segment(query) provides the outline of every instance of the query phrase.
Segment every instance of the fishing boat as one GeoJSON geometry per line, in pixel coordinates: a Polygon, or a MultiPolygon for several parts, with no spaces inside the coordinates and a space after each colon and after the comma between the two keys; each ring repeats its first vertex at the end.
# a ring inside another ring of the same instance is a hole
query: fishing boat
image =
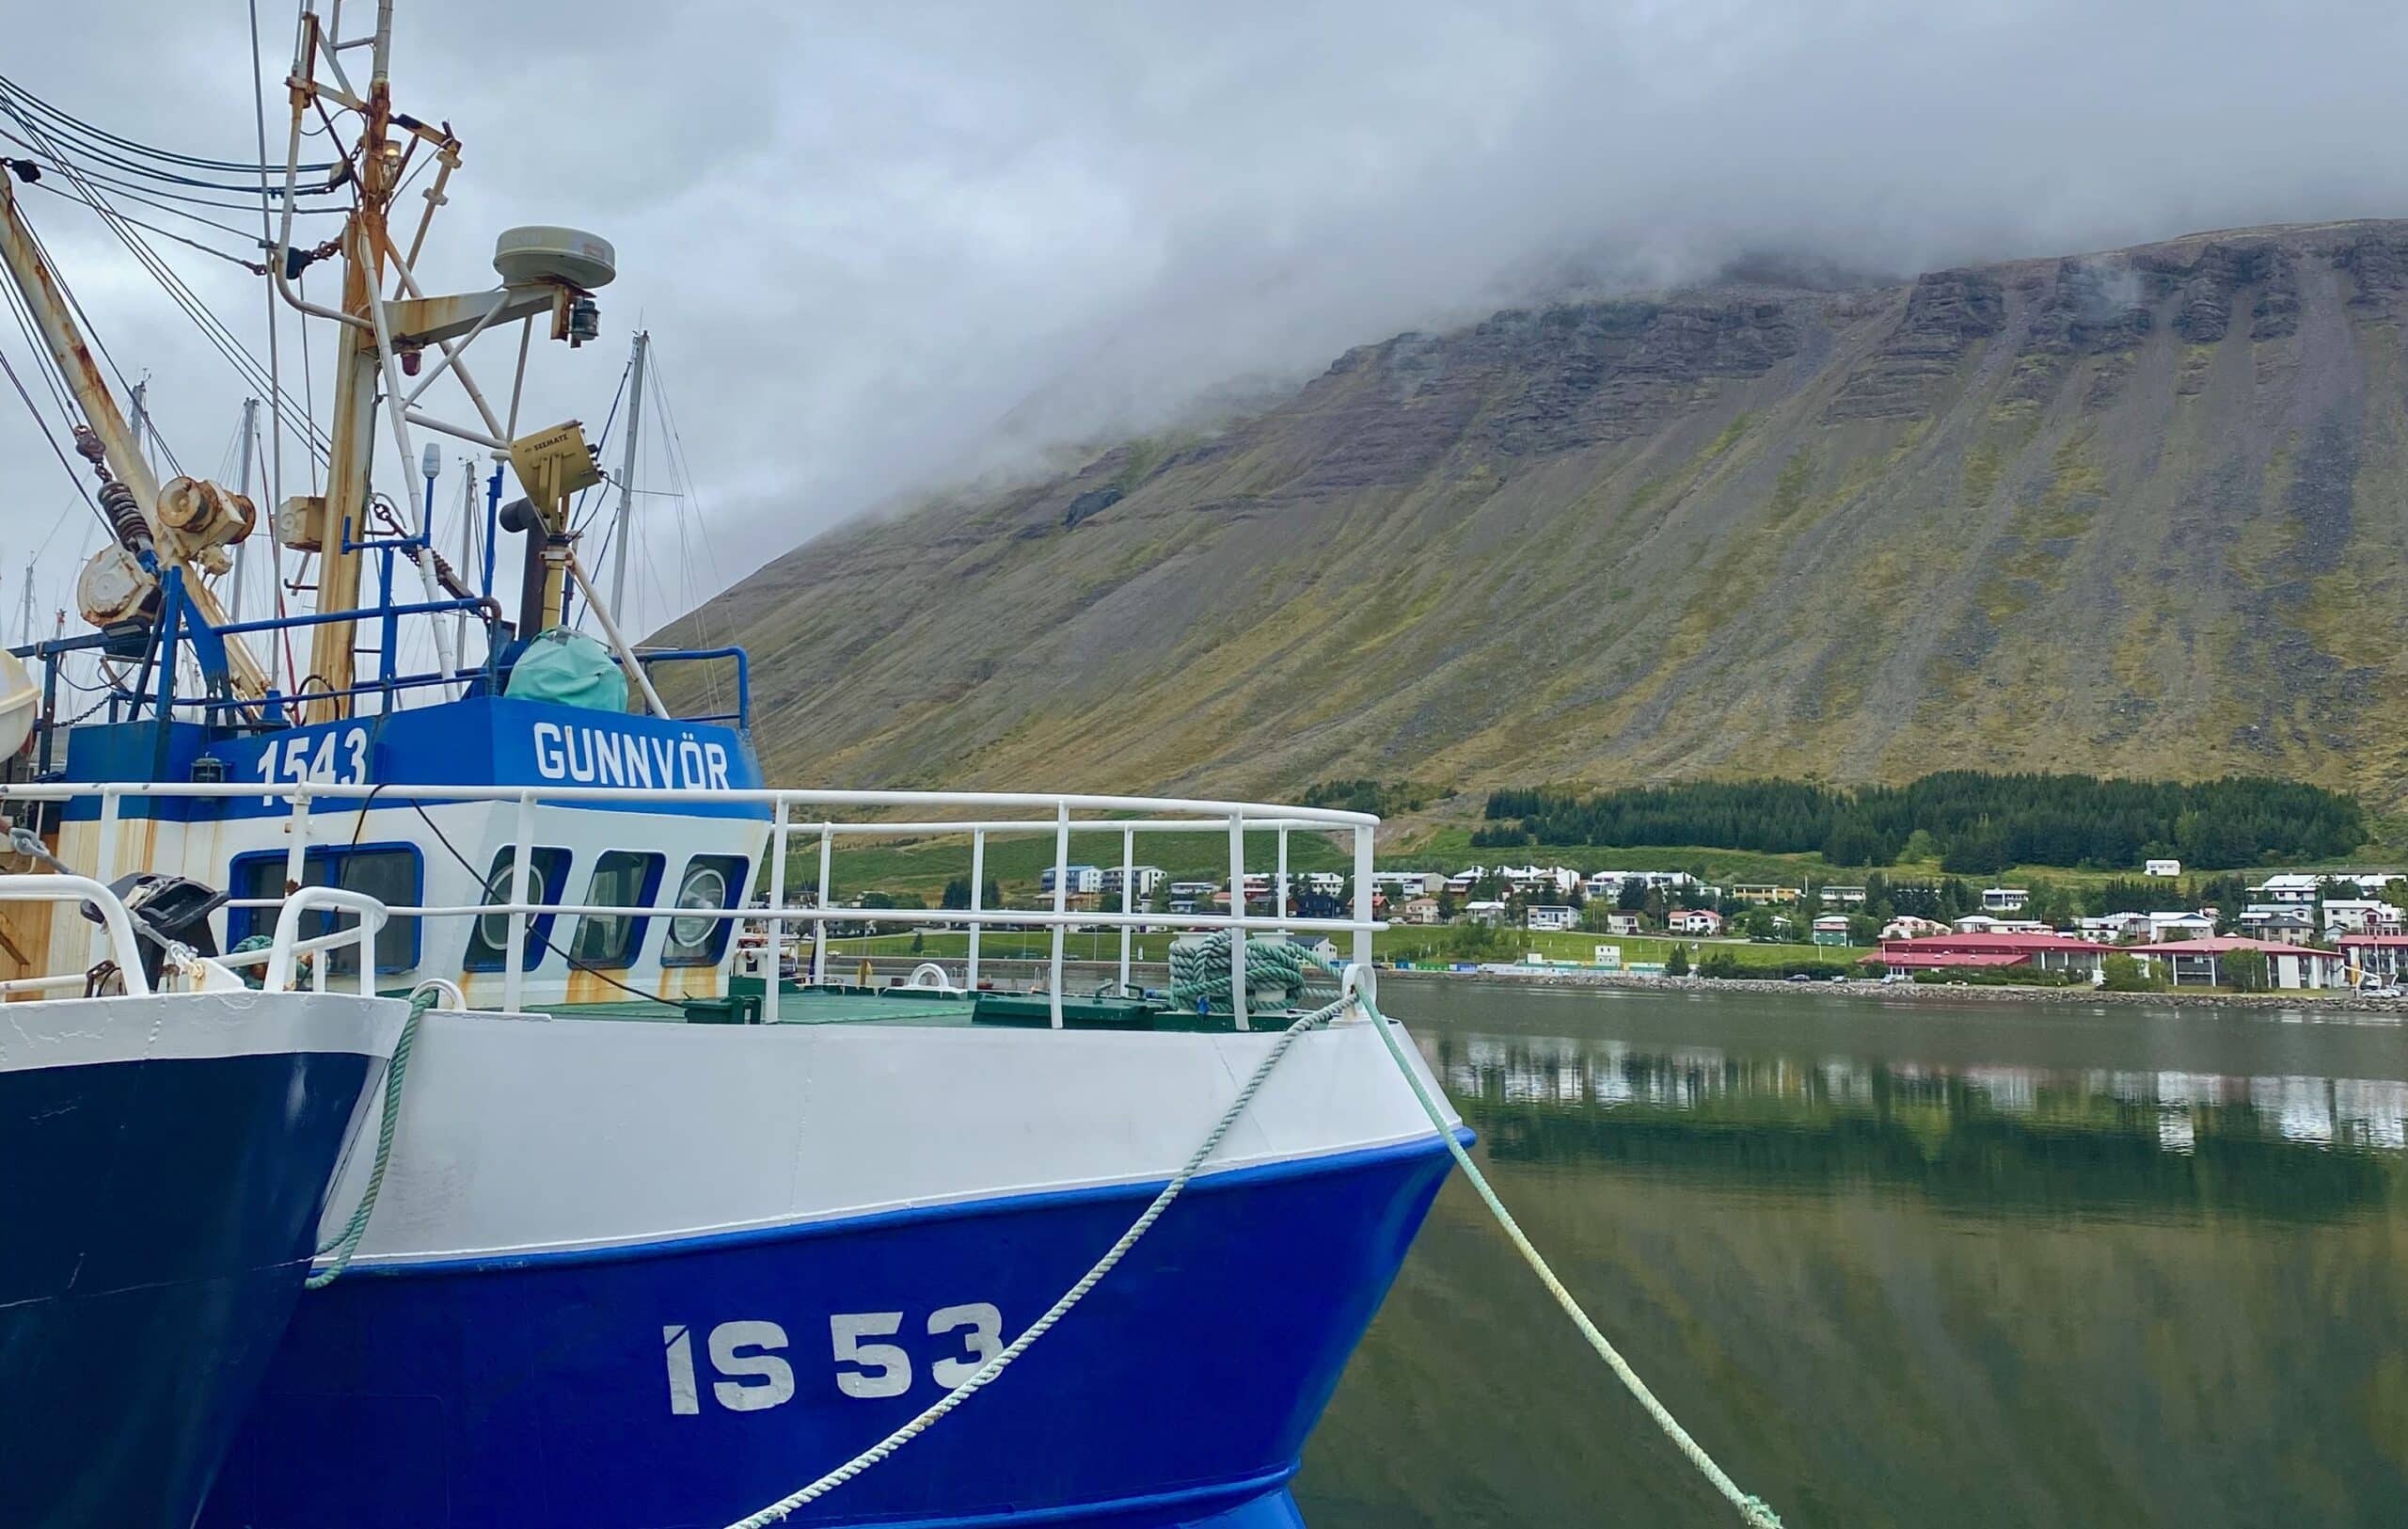
{"type": "Polygon", "coordinates": [[[0,896],[13,911],[91,909],[99,924],[74,919],[68,932],[98,941],[106,954],[59,985],[17,989],[0,1024],[0,1524],[70,1529],[191,1524],[260,1384],[309,1272],[332,1180],[404,1020],[400,1001],[329,992],[254,993],[231,968],[169,942],[182,932],[162,916],[182,900],[175,887],[145,886],[132,913],[115,890],[73,874],[0,876],[0,896]]]}
{"type": "MultiPolygon", "coordinates": [[[[134,869],[222,890],[210,936],[263,967],[267,999],[343,982],[416,999],[407,1075],[388,1090],[378,1147],[343,1164],[326,1215],[358,1230],[294,1306],[198,1521],[215,1529],[523,1526],[634,1529],[729,1522],[1291,1526],[1299,1452],[1447,1173],[1451,1142],[1416,1091],[1436,1087],[1370,1004],[1372,817],[1277,804],[1072,793],[796,789],[768,783],[754,754],[743,651],[640,651],[584,563],[574,497],[608,482],[580,422],[519,428],[531,341],[592,341],[616,255],[594,234],[543,226],[501,232],[490,289],[429,296],[430,227],[464,147],[436,115],[395,106],[391,4],[357,33],[305,6],[297,31],[284,164],[247,166],[274,231],[259,279],[336,337],[322,491],[283,497],[268,517],[280,588],[315,607],[239,620],[218,591],[260,518],[243,487],[151,473],[14,192],[0,189],[0,250],[78,427],[112,536],[78,584],[89,632],[32,646],[54,674],[77,655],[104,655],[103,716],[71,726],[50,693],[33,760],[0,804],[38,824],[45,855],[97,881],[134,869]],[[836,883],[843,846],[906,836],[958,848],[971,895],[958,909],[848,908],[836,883]],[[1227,845],[1232,888],[1267,852],[1277,867],[1261,904],[1165,916],[1133,900],[1139,845],[1227,845]],[[421,438],[441,435],[490,454],[481,570],[439,557],[434,503],[405,483],[421,438]],[[837,925],[931,933],[961,944],[884,986],[832,955],[837,925]],[[1052,849],[1051,892],[1016,907],[986,898],[989,847],[1034,838],[1052,849]],[[1351,867],[1352,900],[1304,910],[1288,894],[1291,844],[1334,845],[1351,867]],[[1121,844],[1119,907],[1073,906],[1067,875],[1073,839],[1121,844]],[[732,701],[699,716],[665,705],[654,678],[674,664],[709,665],[732,701]],[[477,386],[467,355],[478,339],[516,329],[520,358],[506,392],[477,386]],[[1034,988],[1002,983],[985,944],[1006,932],[1042,942],[1034,988]],[[1117,961],[1075,982],[1064,939],[1072,925],[1114,932],[1117,961]],[[1167,990],[1138,986],[1139,927],[1178,932],[1167,990]],[[330,167],[301,164],[305,130],[323,117],[354,131],[330,167]],[[341,305],[314,303],[295,279],[317,259],[341,264],[341,305]],[[496,546],[521,539],[515,612],[495,596],[496,546]],[[396,197],[429,164],[425,207],[405,239],[396,197]],[[293,231],[315,194],[337,231],[313,244],[293,231]]],[[[63,980],[91,964],[84,931],[56,919],[0,945],[21,981],[63,980]]],[[[0,97],[40,164],[105,218],[110,196],[14,92],[0,97]]],[[[635,411],[617,488],[624,550],[635,411]]]]}

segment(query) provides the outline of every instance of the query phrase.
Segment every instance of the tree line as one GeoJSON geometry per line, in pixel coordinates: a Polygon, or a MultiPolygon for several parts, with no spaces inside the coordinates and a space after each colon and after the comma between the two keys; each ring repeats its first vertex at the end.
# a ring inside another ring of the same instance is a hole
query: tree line
{"type": "Polygon", "coordinates": [[[2362,805],[2347,795],[2303,783],[2245,775],[2194,782],[2105,779],[2091,775],[1952,771],[1926,775],[1903,786],[1847,788],[1784,779],[1692,783],[1579,792],[1549,788],[1508,788],[1490,793],[1475,847],[1508,848],[1529,845],[1693,846],[1771,852],[1817,852],[1834,866],[1875,866],[1936,858],[1947,872],[1987,875],[2017,864],[2096,868],[2130,866],[2148,857],[2173,857],[2204,868],[2346,856],[2367,842],[2368,826],[2362,805]]]}

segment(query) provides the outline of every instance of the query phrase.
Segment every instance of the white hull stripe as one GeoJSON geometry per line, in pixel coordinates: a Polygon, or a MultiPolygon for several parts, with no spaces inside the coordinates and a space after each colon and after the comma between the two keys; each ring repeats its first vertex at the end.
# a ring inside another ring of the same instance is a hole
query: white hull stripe
{"type": "Polygon", "coordinates": [[[158,1060],[198,1059],[307,1053],[337,1053],[388,1058],[408,1008],[404,1000],[314,993],[268,994],[249,991],[58,999],[0,1003],[0,1072],[158,1060]]]}

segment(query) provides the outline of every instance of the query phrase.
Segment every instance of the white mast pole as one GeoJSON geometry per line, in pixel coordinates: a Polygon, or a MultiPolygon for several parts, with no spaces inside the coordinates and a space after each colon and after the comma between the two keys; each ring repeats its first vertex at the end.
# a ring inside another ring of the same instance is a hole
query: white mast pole
{"type": "MultiPolygon", "coordinates": [[[[241,436],[237,492],[252,499],[256,506],[261,498],[252,493],[253,452],[259,401],[255,396],[245,399],[241,436]]],[[[248,538],[235,542],[231,576],[232,586],[230,613],[234,622],[240,623],[243,616],[248,538]]]]}
{"type": "MultiPolygon", "coordinates": [[[[475,498],[477,483],[473,458],[463,457],[464,486],[461,516],[459,577],[465,586],[474,580],[478,572],[477,520],[475,498]]],[[[455,615],[454,653],[462,669],[467,667],[467,631],[468,613],[463,610],[455,615]]]]}
{"type": "Polygon", "coordinates": [[[648,331],[639,331],[632,340],[629,413],[620,479],[620,499],[614,538],[610,601],[612,618],[619,618],[625,611],[625,582],[640,425],[642,408],[648,331]]]}

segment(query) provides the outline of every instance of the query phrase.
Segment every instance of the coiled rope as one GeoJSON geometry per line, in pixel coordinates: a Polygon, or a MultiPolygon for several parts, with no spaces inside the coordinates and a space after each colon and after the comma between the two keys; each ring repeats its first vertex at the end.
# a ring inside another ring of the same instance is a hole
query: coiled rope
{"type": "Polygon", "coordinates": [[[331,1284],[343,1274],[354,1255],[372,1215],[388,1166],[408,1061],[422,1016],[436,1000],[440,990],[428,984],[412,995],[409,1011],[397,1040],[386,1072],[376,1151],[371,1175],[360,1199],[341,1232],[315,1250],[316,1259],[333,1258],[331,1263],[306,1278],[304,1290],[316,1291],[331,1284]]]}
{"type": "MultiPolygon", "coordinates": [[[[1315,986],[1327,993],[1330,984],[1317,980],[1321,974],[1333,968],[1308,948],[1287,939],[1247,939],[1244,956],[1250,1008],[1259,994],[1279,993],[1266,1007],[1295,1008],[1315,986]]],[[[1199,938],[1175,942],[1167,952],[1173,1001],[1183,1010],[1216,1008],[1231,1013],[1231,932],[1217,931],[1199,938]]]]}
{"type": "MultiPolygon", "coordinates": [[[[1732,1504],[1751,1529],[1783,1529],[1770,1505],[1744,1491],[1671,1414],[1589,1316],[1528,1238],[1468,1155],[1369,994],[1352,988],[1334,1001],[1296,1021],[1282,1033],[1202,1142],[1126,1233],[1031,1327],[955,1389],[883,1439],[800,1490],[728,1525],[726,1529],[766,1529],[887,1459],[999,1376],[1107,1276],[1168,1208],[1219,1145],[1296,1040],[1356,1005],[1377,1033],[1450,1154],[1522,1256],[1608,1367],[1692,1465],[1732,1504]]],[[[1293,949],[1309,965],[1342,980],[1344,968],[1291,943],[1248,941],[1247,961],[1251,976],[1258,950],[1293,949]]],[[[1189,948],[1196,964],[1209,965],[1217,941],[1220,993],[1228,994],[1228,935],[1224,932],[1189,948]]],[[[1179,951],[1174,948],[1174,993],[1180,993],[1179,951]]],[[[1209,987],[1209,978],[1191,968],[1190,980],[1209,987]]]]}

